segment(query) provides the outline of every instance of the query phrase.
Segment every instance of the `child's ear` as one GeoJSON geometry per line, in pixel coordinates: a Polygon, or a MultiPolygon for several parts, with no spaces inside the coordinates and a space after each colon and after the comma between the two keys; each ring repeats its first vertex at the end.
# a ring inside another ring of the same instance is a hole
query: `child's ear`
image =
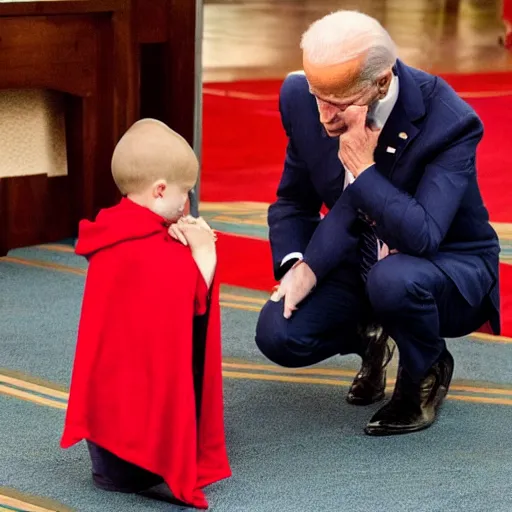
{"type": "Polygon", "coordinates": [[[167,184],[165,180],[159,180],[154,184],[153,189],[153,194],[155,198],[162,197],[167,187],[167,184]]]}

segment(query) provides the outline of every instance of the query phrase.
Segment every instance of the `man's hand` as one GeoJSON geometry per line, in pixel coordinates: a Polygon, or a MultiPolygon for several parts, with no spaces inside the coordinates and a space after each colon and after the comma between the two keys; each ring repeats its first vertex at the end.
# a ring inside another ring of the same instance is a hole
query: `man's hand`
{"type": "Polygon", "coordinates": [[[271,300],[278,301],[284,297],[284,317],[289,319],[297,308],[297,305],[305,299],[311,292],[315,286],[317,281],[316,277],[312,270],[306,263],[299,261],[288,272],[283,279],[278,289],[271,298],[271,300]]]}
{"type": "Polygon", "coordinates": [[[292,277],[295,270],[295,266],[289,269],[281,280],[279,285],[274,288],[274,292],[269,299],[275,302],[279,302],[285,295],[291,281],[292,281],[292,277]]]}
{"type": "Polygon", "coordinates": [[[344,134],[340,136],[340,149],[338,154],[339,158],[344,166],[355,178],[365,170],[374,164],[374,153],[381,130],[370,129],[366,124],[366,119],[368,108],[354,105],[347,108],[344,113],[344,119],[347,125],[347,130],[344,134]]]}

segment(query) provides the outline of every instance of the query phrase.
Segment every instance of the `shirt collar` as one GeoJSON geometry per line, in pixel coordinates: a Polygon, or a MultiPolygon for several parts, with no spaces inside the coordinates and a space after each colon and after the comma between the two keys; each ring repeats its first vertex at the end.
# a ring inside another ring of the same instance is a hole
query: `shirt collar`
{"type": "Polygon", "coordinates": [[[399,93],[399,79],[394,73],[387,93],[383,99],[377,101],[369,115],[369,119],[375,124],[378,129],[382,129],[386,123],[397,101],[399,93]]]}

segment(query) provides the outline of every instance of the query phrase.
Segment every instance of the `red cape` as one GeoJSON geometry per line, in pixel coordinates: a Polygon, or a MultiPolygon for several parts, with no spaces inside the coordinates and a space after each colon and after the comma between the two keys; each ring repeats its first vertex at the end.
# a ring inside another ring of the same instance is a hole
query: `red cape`
{"type": "Polygon", "coordinates": [[[172,239],[162,218],[124,198],[118,206],[101,212],[95,222],[82,221],[76,252],[89,258],[89,268],[86,282],[68,407],[61,447],[67,448],[84,439],[91,441],[129,462],[163,477],[175,497],[198,508],[209,507],[201,488],[231,475],[225,447],[222,387],[219,297],[216,287],[210,293],[188,249],[172,239]],[[194,384],[193,359],[201,360],[202,385],[200,410],[196,411],[196,391],[194,384]],[[196,315],[204,315],[198,323],[196,315]],[[202,346],[203,353],[196,357],[202,346]]]}

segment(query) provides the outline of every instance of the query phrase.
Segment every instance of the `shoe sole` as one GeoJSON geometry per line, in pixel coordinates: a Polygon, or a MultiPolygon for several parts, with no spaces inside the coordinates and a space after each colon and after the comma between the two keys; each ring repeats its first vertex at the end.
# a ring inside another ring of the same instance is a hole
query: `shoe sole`
{"type": "Polygon", "coordinates": [[[435,399],[437,403],[434,418],[431,422],[402,428],[384,427],[375,426],[375,427],[366,426],[364,430],[365,433],[370,436],[381,437],[387,436],[408,434],[418,432],[426,429],[433,425],[437,419],[439,411],[442,407],[448,391],[446,387],[443,386],[439,388],[435,399]]]}
{"type": "Polygon", "coordinates": [[[346,400],[350,405],[361,406],[367,406],[382,401],[385,397],[385,392],[383,392],[371,398],[370,400],[356,397],[354,396],[347,395],[346,400]]]}
{"type": "Polygon", "coordinates": [[[365,427],[364,432],[369,436],[380,437],[398,435],[403,435],[418,432],[426,429],[433,425],[434,421],[428,423],[401,428],[379,427],[365,427]]]}

